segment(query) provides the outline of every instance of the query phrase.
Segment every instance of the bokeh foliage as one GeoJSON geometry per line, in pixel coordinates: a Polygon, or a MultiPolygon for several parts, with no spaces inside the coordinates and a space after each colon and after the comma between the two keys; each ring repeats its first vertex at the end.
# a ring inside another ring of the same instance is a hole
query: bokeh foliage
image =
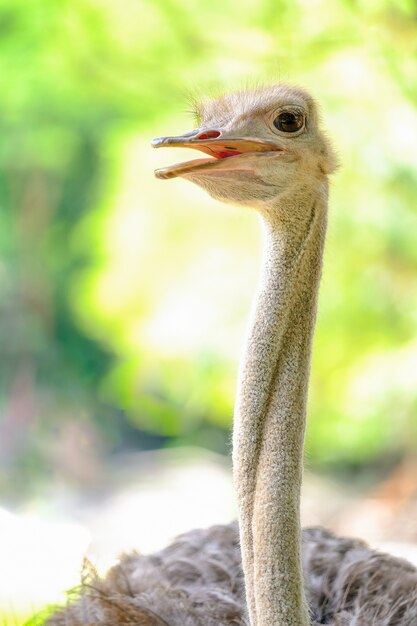
{"type": "Polygon", "coordinates": [[[250,296],[256,282],[259,251],[253,215],[221,207],[180,181],[163,183],[152,180],[152,166],[164,164],[166,156],[151,154],[147,141],[154,135],[181,132],[194,123],[184,115],[187,93],[219,91],[255,82],[283,80],[305,85],[320,99],[326,123],[340,155],[342,168],[334,178],[330,227],[314,356],[308,440],[309,459],[321,463],[358,463],[407,452],[416,434],[417,392],[417,252],[416,169],[417,121],[417,5],[414,0],[242,0],[236,3],[177,0],[1,0],[0,5],[0,222],[1,358],[0,367],[0,488],[8,494],[41,472],[72,473],[61,454],[70,424],[78,424],[78,439],[87,438],[86,456],[99,444],[108,448],[193,442],[224,451],[231,421],[236,368],[250,296]]]}

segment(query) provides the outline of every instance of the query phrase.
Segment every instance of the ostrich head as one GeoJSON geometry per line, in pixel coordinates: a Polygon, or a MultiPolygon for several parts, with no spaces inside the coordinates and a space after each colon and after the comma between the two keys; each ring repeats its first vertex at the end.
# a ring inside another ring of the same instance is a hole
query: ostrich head
{"type": "Polygon", "coordinates": [[[334,170],[335,158],[327,140],[319,128],[318,112],[314,100],[303,90],[282,85],[236,92],[220,98],[204,100],[195,107],[199,128],[180,136],[153,139],[153,147],[184,147],[197,149],[208,154],[209,158],[188,161],[156,170],[155,174],[158,178],[165,179],[181,176],[203,187],[215,198],[224,202],[254,207],[263,210],[276,203],[279,196],[295,186],[299,189],[317,187],[318,180],[334,170]]]}

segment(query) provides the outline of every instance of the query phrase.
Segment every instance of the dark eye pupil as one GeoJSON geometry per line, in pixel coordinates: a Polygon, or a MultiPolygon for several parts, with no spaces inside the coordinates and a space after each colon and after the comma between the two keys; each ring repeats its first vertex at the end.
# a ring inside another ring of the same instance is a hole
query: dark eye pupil
{"type": "Polygon", "coordinates": [[[275,127],[279,130],[285,132],[291,133],[295,132],[299,130],[303,127],[304,121],[303,117],[301,113],[289,112],[281,112],[273,122],[275,127]]]}

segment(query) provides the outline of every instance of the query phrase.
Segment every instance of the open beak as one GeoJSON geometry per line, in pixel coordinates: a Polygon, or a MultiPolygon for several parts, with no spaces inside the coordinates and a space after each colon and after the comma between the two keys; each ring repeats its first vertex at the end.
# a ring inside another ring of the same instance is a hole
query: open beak
{"type": "Polygon", "coordinates": [[[206,130],[198,129],[180,136],[155,138],[152,142],[153,148],[166,147],[178,147],[193,148],[209,154],[211,158],[197,159],[177,164],[155,170],[155,177],[162,179],[166,179],[179,176],[199,170],[216,169],[245,169],[242,157],[256,153],[264,153],[283,152],[284,148],[277,143],[267,140],[249,137],[243,138],[222,137],[221,131],[213,129],[206,130]]]}

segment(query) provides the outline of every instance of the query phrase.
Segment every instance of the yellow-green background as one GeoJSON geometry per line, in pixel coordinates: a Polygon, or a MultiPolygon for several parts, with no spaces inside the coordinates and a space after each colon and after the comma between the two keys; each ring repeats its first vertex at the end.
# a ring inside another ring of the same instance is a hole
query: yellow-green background
{"type": "Polygon", "coordinates": [[[0,505],[17,506],[48,479],[79,481],[57,451],[74,422],[91,437],[85,455],[107,455],[119,450],[194,444],[227,453],[237,365],[247,314],[258,271],[260,247],[256,215],[216,204],[200,190],[182,181],[154,181],[152,169],[177,160],[173,152],[150,151],[150,138],[192,129],[194,122],[186,112],[188,95],[215,93],[252,83],[286,81],[307,87],[320,102],[325,123],[342,163],[332,182],[330,222],[312,370],[307,447],[308,464],[345,472],[365,467],[386,467],[416,446],[417,421],[417,3],[413,0],[209,0],[0,0],[0,505]]]}

